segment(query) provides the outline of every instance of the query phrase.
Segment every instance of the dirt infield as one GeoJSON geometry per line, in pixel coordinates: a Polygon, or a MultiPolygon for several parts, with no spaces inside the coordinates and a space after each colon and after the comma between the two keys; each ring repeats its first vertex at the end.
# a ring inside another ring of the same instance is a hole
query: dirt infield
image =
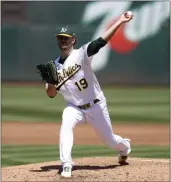
{"type": "MultiPolygon", "coordinates": [[[[60,161],[49,162],[34,164],[16,166],[12,167],[8,167],[2,168],[2,181],[169,181],[169,160],[159,159],[147,159],[129,158],[128,165],[121,166],[117,163],[117,159],[113,157],[95,157],[91,158],[86,158],[74,159],[75,165],[73,169],[73,176],[69,179],[64,179],[60,177],[61,165],[60,161]]],[[[6,122],[2,122],[2,144],[58,144],[59,138],[60,124],[52,123],[46,123],[6,122]]],[[[142,124],[132,125],[134,124],[125,125],[127,124],[115,124],[113,127],[115,133],[125,137],[131,138],[133,144],[144,145],[158,145],[169,146],[169,125],[165,125],[157,124],[154,125],[150,124],[146,125],[142,124]]],[[[75,135],[75,144],[80,144],[84,145],[89,144],[97,145],[102,144],[91,127],[86,124],[76,126],[74,131],[75,135]]]]}
{"type": "Polygon", "coordinates": [[[2,181],[80,181],[138,181],[169,181],[169,160],[147,159],[143,159],[133,158],[129,159],[129,165],[122,166],[118,164],[116,158],[108,157],[97,157],[95,158],[89,158],[75,159],[75,165],[73,169],[72,177],[68,179],[63,179],[60,175],[61,170],[60,163],[55,161],[54,162],[50,162],[34,164],[24,165],[13,167],[7,167],[2,169],[2,181]]]}
{"type": "MultiPolygon", "coordinates": [[[[22,122],[2,122],[2,144],[58,144],[59,139],[60,123],[42,123],[22,122]]],[[[169,135],[169,130],[170,128],[168,124],[136,124],[116,124],[112,126],[115,134],[130,138],[134,145],[163,145],[167,146],[170,144],[169,135]]],[[[98,137],[94,131],[90,126],[86,124],[82,124],[75,127],[74,131],[75,137],[74,143],[83,145],[86,144],[91,144],[96,145],[102,144],[98,137]]]]}

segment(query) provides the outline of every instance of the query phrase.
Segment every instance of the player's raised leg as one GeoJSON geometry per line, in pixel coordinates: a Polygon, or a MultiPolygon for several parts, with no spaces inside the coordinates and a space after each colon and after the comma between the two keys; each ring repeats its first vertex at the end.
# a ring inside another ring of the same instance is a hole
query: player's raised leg
{"type": "Polygon", "coordinates": [[[60,158],[62,162],[63,170],[61,174],[64,177],[71,177],[72,167],[72,163],[73,165],[71,154],[73,143],[74,136],[73,135],[73,130],[76,124],[84,123],[85,119],[84,113],[74,106],[70,104],[64,109],[62,117],[62,123],[60,131],[60,158]]]}
{"type": "MultiPolygon", "coordinates": [[[[95,104],[91,109],[87,110],[85,110],[86,118],[86,119],[91,125],[93,127],[97,134],[103,142],[111,148],[115,149],[115,150],[119,151],[120,157],[120,159],[125,157],[125,162],[126,160],[128,155],[131,151],[131,148],[129,139],[125,139],[118,135],[114,135],[112,127],[111,122],[107,108],[106,102],[105,99],[102,99],[99,103],[95,104]]],[[[120,162],[124,162],[123,160],[120,162]]]]}

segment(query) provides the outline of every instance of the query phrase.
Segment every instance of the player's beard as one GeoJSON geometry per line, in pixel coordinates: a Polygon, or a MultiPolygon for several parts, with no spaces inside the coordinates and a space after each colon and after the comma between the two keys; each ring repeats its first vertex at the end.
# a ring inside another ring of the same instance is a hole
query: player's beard
{"type": "Polygon", "coordinates": [[[66,50],[70,50],[73,46],[73,44],[71,40],[70,42],[66,43],[68,42],[61,43],[63,42],[59,43],[58,41],[58,45],[60,49],[66,51],[66,50]]]}

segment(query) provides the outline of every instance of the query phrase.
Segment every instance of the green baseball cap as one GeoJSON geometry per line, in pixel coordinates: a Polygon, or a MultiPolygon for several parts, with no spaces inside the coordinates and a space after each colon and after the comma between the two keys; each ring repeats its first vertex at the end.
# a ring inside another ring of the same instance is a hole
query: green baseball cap
{"type": "Polygon", "coordinates": [[[59,31],[60,32],[56,34],[55,37],[62,36],[70,37],[74,37],[75,35],[71,29],[67,26],[61,27],[61,30],[59,31]]]}

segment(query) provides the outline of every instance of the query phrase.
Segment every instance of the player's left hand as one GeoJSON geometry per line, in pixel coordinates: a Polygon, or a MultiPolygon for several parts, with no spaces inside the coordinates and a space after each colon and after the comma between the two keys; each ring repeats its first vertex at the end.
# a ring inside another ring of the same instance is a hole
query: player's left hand
{"type": "Polygon", "coordinates": [[[128,12],[123,13],[120,18],[120,21],[124,23],[125,22],[129,22],[132,18],[133,20],[133,13],[130,11],[126,11],[128,12]]]}

